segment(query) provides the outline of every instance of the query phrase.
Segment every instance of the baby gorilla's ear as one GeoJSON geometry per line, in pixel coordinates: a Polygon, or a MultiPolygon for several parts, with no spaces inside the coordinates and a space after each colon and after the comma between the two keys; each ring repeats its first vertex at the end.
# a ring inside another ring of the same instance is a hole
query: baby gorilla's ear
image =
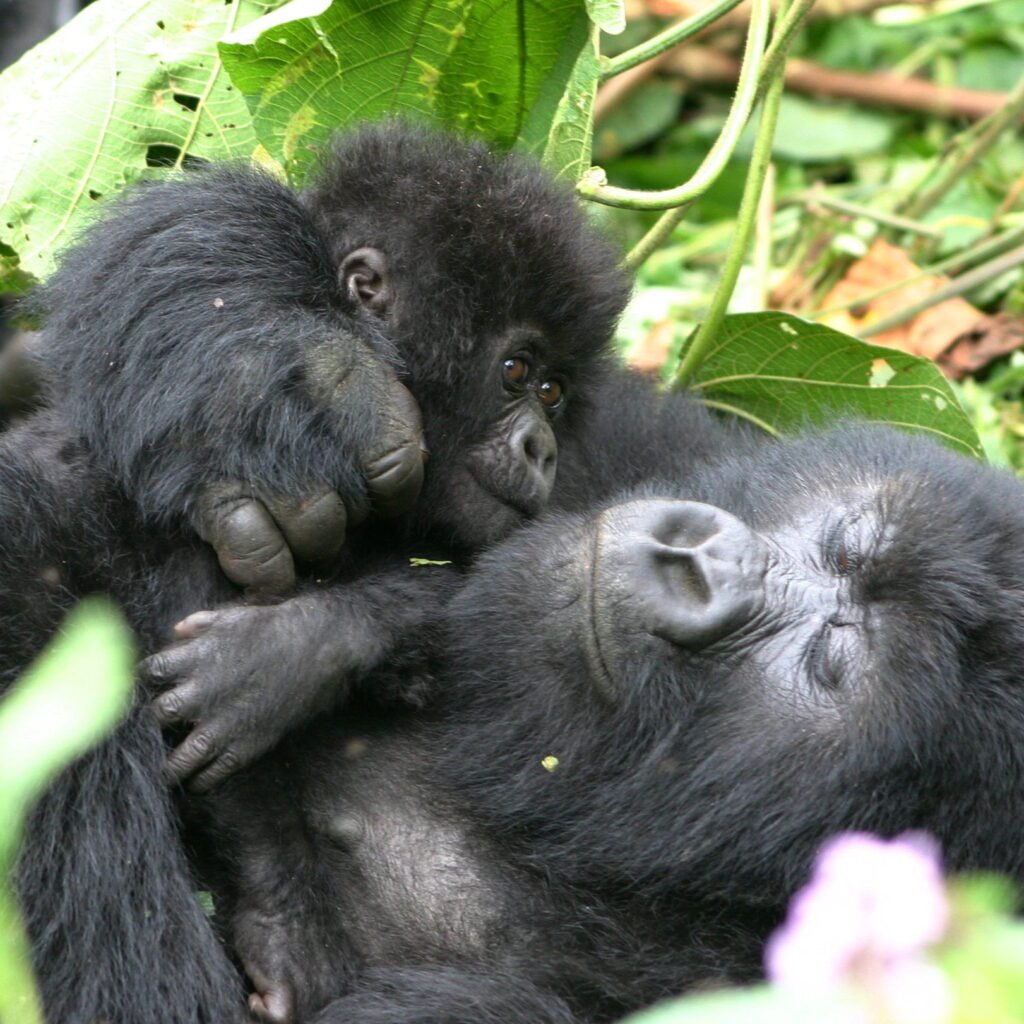
{"type": "Polygon", "coordinates": [[[382,251],[369,247],[365,247],[353,251],[345,257],[340,269],[339,276],[347,295],[356,303],[379,315],[385,315],[392,305],[392,289],[387,261],[382,251]]]}

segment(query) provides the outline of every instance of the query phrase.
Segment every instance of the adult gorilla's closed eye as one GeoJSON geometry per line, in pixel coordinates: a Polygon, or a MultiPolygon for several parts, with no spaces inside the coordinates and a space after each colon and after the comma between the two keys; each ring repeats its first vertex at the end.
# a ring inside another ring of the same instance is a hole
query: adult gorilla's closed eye
{"type": "MultiPolygon", "coordinates": [[[[274,655],[254,662],[247,646],[214,645],[212,670],[224,685],[209,692],[188,679],[160,700],[163,721],[199,724],[178,749],[171,767],[207,784],[267,748],[291,725],[345,695],[438,609],[447,586],[444,572],[409,568],[410,554],[455,558],[495,539],[544,506],[550,487],[557,440],[581,428],[610,333],[628,290],[612,249],[589,230],[570,193],[554,188],[537,168],[471,145],[392,125],[340,140],[316,186],[299,196],[269,177],[245,170],[217,169],[141,190],[70,252],[43,299],[49,315],[45,352],[54,404],[0,439],[0,676],[8,681],[21,671],[79,596],[103,589],[123,603],[146,654],[165,646],[178,619],[239,598],[192,527],[216,544],[222,568],[237,584],[272,590],[290,583],[295,568],[278,531],[340,584],[321,596],[307,593],[245,621],[274,655]],[[337,559],[331,557],[344,529],[374,506],[393,513],[416,494],[422,465],[416,407],[387,361],[400,365],[419,405],[431,453],[418,506],[392,526],[370,520],[337,559]],[[323,643],[312,657],[292,637],[312,622],[323,643]],[[310,504],[287,502],[281,495],[310,496],[310,504]]],[[[63,774],[31,820],[17,879],[49,1018],[62,1024],[227,1021],[242,1012],[232,971],[200,909],[160,769],[167,749],[146,706],[155,689],[143,678],[139,704],[115,737],[63,774]]],[[[188,627],[215,641],[220,627],[208,618],[188,627]]],[[[175,672],[167,658],[152,663],[153,674],[175,672]]]]}
{"type": "Polygon", "coordinates": [[[253,978],[279,975],[283,950],[318,1004],[331,989],[348,993],[316,1018],[320,1022],[482,1022],[604,1020],[715,975],[743,980],[759,973],[761,946],[824,837],[847,828],[890,834],[921,827],[940,838],[952,869],[993,868],[1024,880],[1024,550],[1024,489],[1017,481],[919,440],[870,427],[847,428],[721,460],[680,483],[651,483],[590,514],[560,514],[522,532],[484,557],[450,608],[449,668],[440,706],[410,726],[347,720],[297,738],[298,758],[277,757],[254,786],[248,816],[230,822],[223,841],[241,844],[231,920],[253,978]]]}

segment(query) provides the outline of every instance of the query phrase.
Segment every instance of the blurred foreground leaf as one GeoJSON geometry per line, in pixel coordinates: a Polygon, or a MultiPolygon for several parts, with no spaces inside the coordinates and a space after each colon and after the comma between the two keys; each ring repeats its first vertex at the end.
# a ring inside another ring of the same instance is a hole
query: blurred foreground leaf
{"type": "Polygon", "coordinates": [[[30,966],[30,948],[9,882],[27,811],[49,783],[67,765],[108,733],[126,710],[132,691],[133,646],[131,636],[119,613],[104,599],[92,599],[80,605],[67,617],[60,635],[0,702],[0,1021],[4,1024],[43,1024],[42,1013],[30,966]]]}
{"type": "Polygon", "coordinates": [[[752,987],[685,997],[659,1004],[624,1019],[620,1024],[822,1024],[827,1021],[862,1020],[855,1003],[844,994],[832,993],[801,996],[760,985],[752,987]]]}
{"type": "MultiPolygon", "coordinates": [[[[529,123],[532,148],[552,134],[562,98],[585,70],[591,103],[597,77],[596,56],[581,69],[578,60],[593,46],[586,8],[580,0],[552,0],[544,4],[523,5],[500,0],[420,0],[388,5],[371,0],[297,0],[228,37],[219,50],[235,85],[247,96],[259,140],[294,180],[300,180],[333,130],[359,121],[378,119],[389,114],[418,117],[462,133],[481,135],[499,148],[512,148],[529,123]],[[535,110],[538,105],[549,111],[544,124],[538,126],[535,110]]],[[[577,145],[585,141],[576,130],[577,145]]]]}
{"type": "Polygon", "coordinates": [[[133,643],[120,614],[107,601],[95,599],[83,603],[67,617],[61,633],[0,702],[0,862],[11,853],[10,846],[17,840],[24,811],[63,768],[109,732],[126,709],[132,690],[133,643]]]}
{"type": "Polygon", "coordinates": [[[825,423],[845,415],[927,434],[962,453],[983,458],[983,449],[972,425],[948,383],[933,363],[893,349],[873,346],[822,325],[777,311],[726,316],[720,334],[692,382],[692,388],[707,405],[747,418],[771,433],[789,432],[808,425],[825,423]]]}
{"type": "Polygon", "coordinates": [[[179,167],[186,156],[210,160],[248,158],[257,146],[247,106],[224,73],[214,45],[225,33],[266,12],[281,0],[99,0],[0,75],[0,135],[4,150],[0,168],[0,292],[24,287],[32,277],[42,279],[52,270],[54,257],[95,214],[103,199],[156,166],[179,167]]]}

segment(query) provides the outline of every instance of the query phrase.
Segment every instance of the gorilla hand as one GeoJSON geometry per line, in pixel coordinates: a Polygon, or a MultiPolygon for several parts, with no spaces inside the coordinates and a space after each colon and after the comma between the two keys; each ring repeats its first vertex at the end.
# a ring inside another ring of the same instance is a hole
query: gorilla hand
{"type": "Polygon", "coordinates": [[[188,783],[195,791],[206,791],[268,751],[290,730],[346,696],[353,675],[372,659],[374,631],[356,617],[347,618],[328,594],[306,594],[274,606],[232,606],[217,611],[199,611],[175,625],[175,635],[180,642],[144,660],[141,673],[164,691],[153,703],[154,713],[162,726],[192,726],[188,735],[169,756],[164,769],[171,780],[188,783]]]}
{"type": "MultiPolygon", "coordinates": [[[[296,580],[295,559],[309,563],[326,563],[336,556],[344,543],[347,525],[355,525],[365,517],[365,506],[351,500],[347,506],[340,495],[329,489],[303,499],[259,493],[239,482],[227,481],[202,488],[192,519],[198,534],[215,549],[221,567],[228,578],[251,594],[281,596],[293,589],[296,580]]],[[[389,399],[377,413],[382,423],[382,432],[359,458],[372,508],[381,515],[394,516],[406,511],[417,499],[423,480],[424,445],[419,407],[409,391],[395,379],[384,381],[389,399]]],[[[373,368],[378,375],[392,373],[382,362],[373,368]]]]}

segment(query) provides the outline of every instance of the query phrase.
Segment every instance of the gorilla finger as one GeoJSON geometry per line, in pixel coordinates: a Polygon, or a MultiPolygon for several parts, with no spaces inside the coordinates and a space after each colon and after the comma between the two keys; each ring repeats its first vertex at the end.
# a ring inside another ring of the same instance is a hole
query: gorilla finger
{"type": "Polygon", "coordinates": [[[172,783],[181,784],[205,767],[208,763],[219,755],[222,744],[208,732],[197,730],[191,733],[164,761],[164,776],[172,783]]]}
{"type": "Polygon", "coordinates": [[[142,660],[138,666],[138,673],[142,679],[158,684],[171,684],[190,672],[196,659],[190,647],[184,646],[176,646],[158,652],[142,660]]]}
{"type": "Polygon", "coordinates": [[[285,985],[264,988],[260,991],[249,996],[248,1004],[251,1014],[262,1024],[291,1024],[294,1020],[294,998],[290,988],[285,985]]]}
{"type": "Polygon", "coordinates": [[[422,423],[419,407],[412,395],[401,383],[394,381],[391,386],[390,429],[383,440],[384,452],[371,458],[364,467],[367,486],[375,511],[384,516],[395,516],[407,510],[418,497],[423,482],[425,451],[422,423]]]}
{"type": "Polygon", "coordinates": [[[303,500],[274,497],[265,498],[265,503],[282,531],[293,554],[301,560],[308,562],[317,562],[330,560],[337,555],[344,543],[347,523],[347,515],[344,503],[336,492],[328,490],[314,497],[303,500]]]}
{"type": "Polygon", "coordinates": [[[215,548],[222,570],[231,581],[255,593],[273,595],[285,594],[295,586],[295,572],[293,558],[285,538],[266,507],[236,483],[206,486],[200,495],[193,518],[198,534],[215,548]]]}
{"type": "Polygon", "coordinates": [[[251,759],[244,760],[231,749],[227,749],[208,766],[194,775],[188,784],[189,790],[196,793],[205,793],[209,791],[244,767],[251,759]]]}
{"type": "Polygon", "coordinates": [[[191,614],[174,625],[173,630],[175,638],[180,640],[195,639],[207,630],[220,617],[216,611],[203,610],[191,614]]]}
{"type": "Polygon", "coordinates": [[[153,700],[151,706],[158,723],[163,726],[194,722],[200,714],[202,701],[202,689],[196,682],[188,682],[169,690],[153,700]]]}

